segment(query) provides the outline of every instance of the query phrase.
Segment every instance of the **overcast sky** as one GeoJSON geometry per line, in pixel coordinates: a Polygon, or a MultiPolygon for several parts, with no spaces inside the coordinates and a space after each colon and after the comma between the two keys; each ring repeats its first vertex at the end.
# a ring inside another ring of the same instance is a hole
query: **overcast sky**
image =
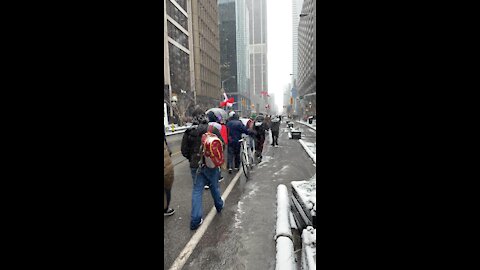
{"type": "Polygon", "coordinates": [[[269,86],[268,88],[270,93],[275,93],[276,99],[275,103],[282,113],[283,107],[283,94],[286,87],[291,82],[292,64],[292,0],[267,0],[267,21],[268,35],[267,39],[268,49],[268,78],[269,86]]]}

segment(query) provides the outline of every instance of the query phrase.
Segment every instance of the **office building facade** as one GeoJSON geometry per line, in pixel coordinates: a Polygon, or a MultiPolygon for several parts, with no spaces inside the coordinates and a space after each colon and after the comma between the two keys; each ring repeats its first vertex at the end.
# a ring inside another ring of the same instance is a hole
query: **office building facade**
{"type": "Polygon", "coordinates": [[[221,73],[221,79],[223,83],[224,90],[228,97],[233,97],[236,103],[233,105],[233,109],[238,112],[242,116],[248,116],[251,112],[250,86],[249,61],[248,55],[249,43],[249,35],[248,20],[250,13],[247,7],[245,0],[219,0],[219,7],[220,20],[219,25],[220,31],[221,61],[220,65],[221,73]]]}
{"type": "Polygon", "coordinates": [[[298,65],[298,28],[302,6],[303,4],[303,0],[292,0],[292,81],[291,96],[293,99],[293,103],[291,107],[291,115],[297,115],[298,100],[297,89],[298,65]]]}
{"type": "Polygon", "coordinates": [[[268,93],[268,70],[267,47],[267,4],[266,0],[246,0],[247,8],[250,11],[248,20],[249,36],[249,52],[250,74],[250,95],[252,100],[255,105],[254,109],[258,112],[268,112],[265,106],[269,104],[268,97],[265,93],[268,93]]]}
{"type": "Polygon", "coordinates": [[[302,17],[300,17],[298,29],[298,64],[297,87],[299,98],[300,98],[299,115],[303,116],[310,115],[316,115],[316,1],[312,0],[305,0],[302,7],[302,17]]]}
{"type": "Polygon", "coordinates": [[[208,109],[214,107],[218,107],[221,100],[220,59],[219,26],[218,24],[219,18],[217,0],[191,0],[192,12],[194,70],[194,85],[197,105],[204,109],[208,109]]]}
{"type": "Polygon", "coordinates": [[[169,116],[168,123],[182,124],[188,112],[192,111],[194,106],[195,93],[193,61],[193,48],[192,31],[191,10],[190,1],[184,0],[164,0],[164,103],[167,107],[167,112],[169,116]]]}

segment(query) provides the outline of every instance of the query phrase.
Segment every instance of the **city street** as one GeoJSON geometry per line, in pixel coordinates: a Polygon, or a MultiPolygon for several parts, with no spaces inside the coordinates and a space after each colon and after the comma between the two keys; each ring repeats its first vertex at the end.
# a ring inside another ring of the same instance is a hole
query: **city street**
{"type": "MultiPolygon", "coordinates": [[[[276,189],[279,184],[285,184],[291,193],[290,181],[309,179],[315,174],[315,167],[312,160],[297,140],[288,139],[288,130],[283,122],[280,130],[279,147],[275,148],[266,144],[264,148],[263,161],[254,168],[248,182],[241,171],[230,174],[223,172],[225,179],[220,185],[222,195],[236,175],[240,174],[238,180],[225,201],[225,208],[221,214],[216,214],[211,222],[200,226],[207,226],[205,234],[201,237],[191,253],[182,269],[275,269],[275,257],[276,251],[274,238],[276,219],[276,189]]],[[[183,134],[177,134],[166,137],[172,151],[172,158],[175,165],[175,178],[172,191],[171,207],[176,210],[175,215],[164,217],[164,268],[169,269],[181,253],[189,241],[195,241],[192,237],[196,231],[190,231],[190,219],[192,180],[188,162],[180,153],[180,145],[183,134]]],[[[295,127],[302,131],[302,140],[315,144],[315,131],[303,125],[295,123],[295,127]]],[[[209,190],[204,190],[203,207],[204,219],[213,207],[213,202],[209,190]]]]}

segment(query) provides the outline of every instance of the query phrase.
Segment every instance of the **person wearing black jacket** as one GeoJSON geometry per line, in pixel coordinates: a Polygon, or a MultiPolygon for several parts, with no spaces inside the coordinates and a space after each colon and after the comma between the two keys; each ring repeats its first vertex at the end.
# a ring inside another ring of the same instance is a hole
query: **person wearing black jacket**
{"type": "Polygon", "coordinates": [[[266,134],[266,130],[270,129],[265,121],[265,117],[260,113],[256,118],[254,124],[254,130],[256,134],[255,137],[255,153],[257,160],[258,163],[260,163],[262,159],[263,147],[265,140],[266,134]]]}
{"type": "MultiPolygon", "coordinates": [[[[220,213],[224,207],[224,203],[221,197],[219,186],[219,172],[218,168],[209,168],[203,164],[203,154],[200,152],[202,135],[207,132],[208,126],[208,120],[204,112],[200,109],[196,109],[193,113],[193,125],[185,131],[182,141],[181,148],[182,155],[189,160],[191,173],[193,181],[192,200],[191,221],[190,226],[191,230],[196,230],[203,222],[202,197],[205,184],[206,185],[210,186],[210,190],[217,212],[220,213]]],[[[214,127],[212,132],[224,143],[219,130],[214,127]]]]}
{"type": "Polygon", "coordinates": [[[271,125],[272,139],[273,137],[272,144],[270,145],[274,146],[278,146],[278,141],[280,125],[280,121],[279,117],[274,117],[271,121],[271,125]]]}

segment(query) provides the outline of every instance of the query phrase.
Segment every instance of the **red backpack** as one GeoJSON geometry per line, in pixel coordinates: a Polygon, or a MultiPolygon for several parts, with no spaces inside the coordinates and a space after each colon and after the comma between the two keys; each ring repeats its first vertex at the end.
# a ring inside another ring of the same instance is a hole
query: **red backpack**
{"type": "Polygon", "coordinates": [[[227,126],[224,124],[222,124],[222,126],[221,135],[223,139],[225,144],[228,145],[228,133],[227,126]]]}
{"type": "Polygon", "coordinates": [[[224,162],[223,147],[222,142],[217,136],[217,135],[212,132],[214,127],[210,125],[207,130],[207,132],[202,135],[201,141],[203,152],[204,159],[204,163],[207,167],[212,168],[217,168],[221,166],[224,162]]]}

